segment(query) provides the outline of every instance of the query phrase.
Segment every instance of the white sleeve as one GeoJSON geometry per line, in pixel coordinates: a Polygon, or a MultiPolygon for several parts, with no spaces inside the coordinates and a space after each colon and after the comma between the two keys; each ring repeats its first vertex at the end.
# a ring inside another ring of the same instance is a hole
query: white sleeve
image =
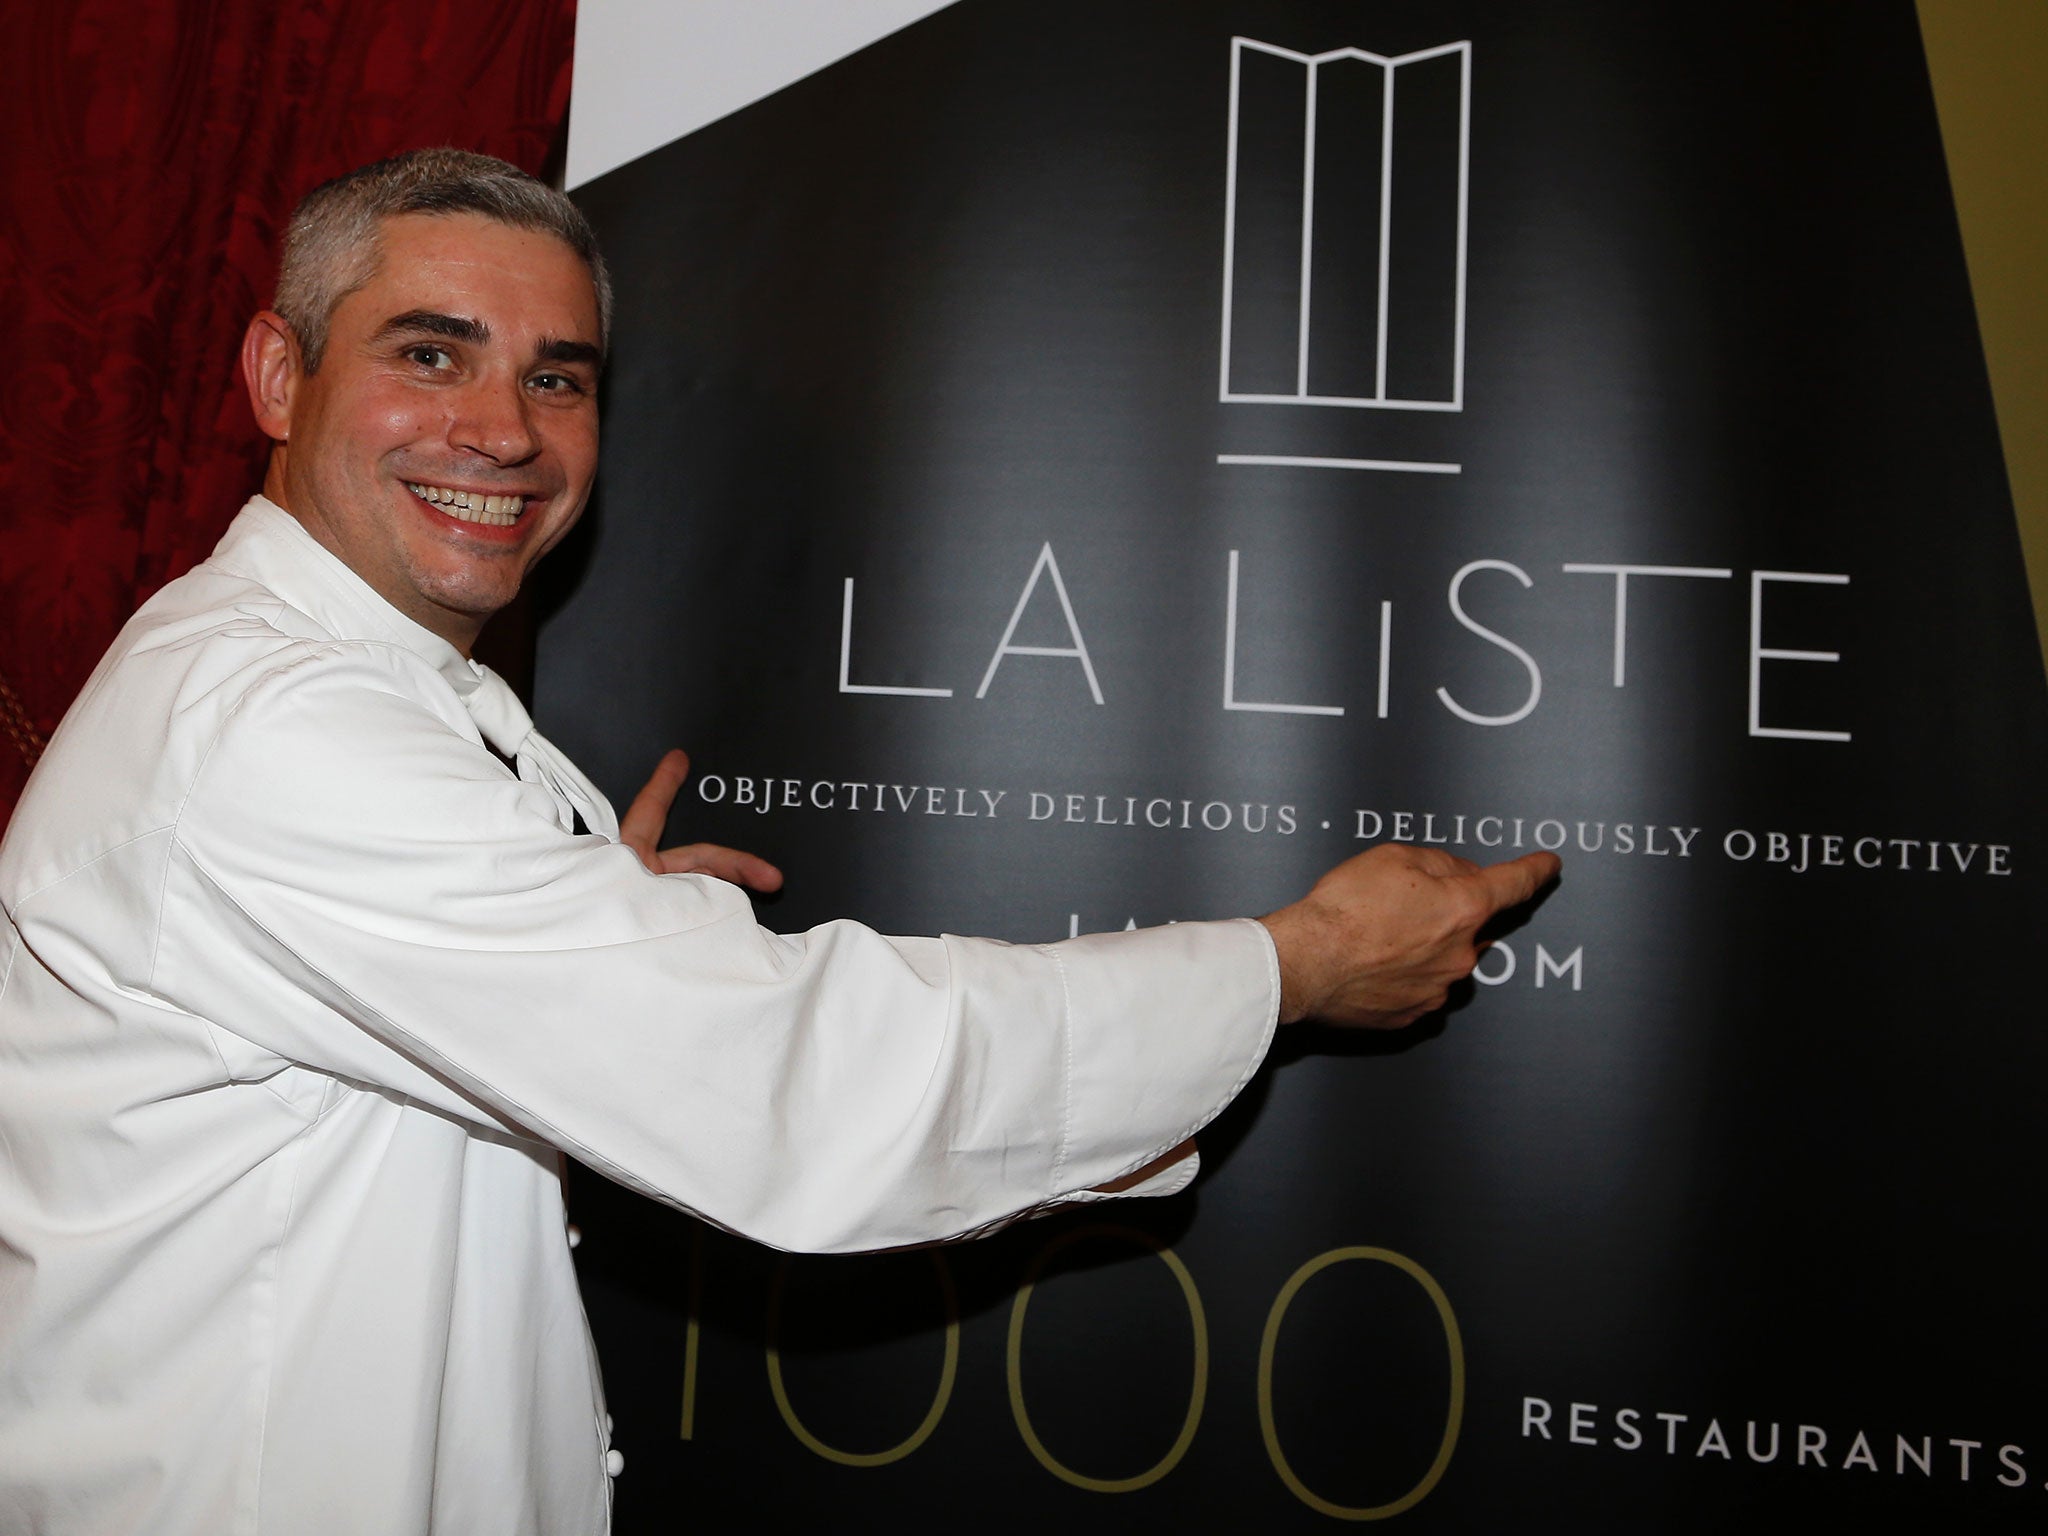
{"type": "Polygon", "coordinates": [[[1195,1133],[1245,1085],[1269,1045],[1278,1003],[1277,961],[1259,923],[1200,923],[1027,947],[965,938],[890,939],[847,921],[784,937],[760,928],[742,891],[704,876],[651,876],[625,846],[561,831],[549,793],[516,780],[387,664],[344,650],[322,651],[255,686],[224,726],[178,819],[153,985],[166,998],[262,1051],[555,1144],[619,1181],[772,1245],[826,1251],[888,1247],[967,1232],[1128,1174],[1195,1133]]]}

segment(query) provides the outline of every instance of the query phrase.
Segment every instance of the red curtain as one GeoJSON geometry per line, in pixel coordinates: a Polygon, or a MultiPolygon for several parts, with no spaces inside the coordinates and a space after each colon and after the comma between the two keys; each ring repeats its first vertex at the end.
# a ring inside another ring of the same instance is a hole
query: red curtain
{"type": "Polygon", "coordinates": [[[0,373],[0,734],[0,824],[11,809],[41,746],[125,617],[145,596],[204,556],[260,478],[266,445],[251,423],[234,358],[246,318],[271,298],[281,226],[298,196],[325,179],[385,154],[443,142],[484,151],[541,173],[566,123],[575,0],[24,0],[0,7],[0,52],[9,82],[0,106],[0,311],[12,318],[14,355],[0,373]]]}

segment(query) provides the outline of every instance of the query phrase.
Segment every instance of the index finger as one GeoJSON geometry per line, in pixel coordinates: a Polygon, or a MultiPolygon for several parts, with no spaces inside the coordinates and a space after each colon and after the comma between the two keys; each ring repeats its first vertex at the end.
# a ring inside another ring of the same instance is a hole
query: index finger
{"type": "Polygon", "coordinates": [[[1560,873],[1562,861],[1552,852],[1534,852],[1511,860],[1477,869],[1471,877],[1478,882],[1496,912],[1527,902],[1560,873]]]}
{"type": "Polygon", "coordinates": [[[637,849],[652,851],[656,847],[665,829],[671,806],[689,771],[689,757],[680,749],[671,749],[661,759],[647,783],[635,797],[620,822],[620,841],[637,849]]]}

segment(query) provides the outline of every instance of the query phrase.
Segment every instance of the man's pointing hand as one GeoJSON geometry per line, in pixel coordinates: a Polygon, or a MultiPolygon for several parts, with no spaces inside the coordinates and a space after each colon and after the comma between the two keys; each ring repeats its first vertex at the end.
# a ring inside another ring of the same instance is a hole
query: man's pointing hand
{"type": "Polygon", "coordinates": [[[1541,851],[1486,868],[1437,849],[1383,844],[1328,871],[1305,898],[1262,919],[1274,937],[1282,976],[1281,1022],[1311,1017],[1329,1023],[1378,1028],[1401,1027],[1444,1005],[1450,986],[1470,974],[1479,957],[1478,932],[1497,912],[1529,901],[1562,867],[1556,855],[1541,851]]]}

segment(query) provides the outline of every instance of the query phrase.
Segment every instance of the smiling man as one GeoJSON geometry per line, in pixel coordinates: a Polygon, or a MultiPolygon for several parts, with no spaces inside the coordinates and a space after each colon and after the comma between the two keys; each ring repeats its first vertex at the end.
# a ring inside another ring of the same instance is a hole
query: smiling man
{"type": "Polygon", "coordinates": [[[597,389],[603,330],[592,274],[594,243],[582,254],[551,231],[505,224],[475,212],[398,214],[381,221],[375,272],[321,316],[316,286],[293,271],[281,287],[278,313],[259,314],[245,335],[244,364],[259,425],[276,441],[263,492],[400,612],[467,653],[485,621],[514,598],[528,569],[574,525],[590,489],[598,455],[597,389]]]}
{"type": "Polygon", "coordinates": [[[1021,947],[964,939],[890,939],[845,922],[786,937],[760,929],[736,880],[772,887],[775,870],[727,849],[654,847],[684,766],[672,753],[624,823],[469,652],[481,627],[579,516],[594,477],[609,290],[589,228],[568,201],[498,161],[434,150],[375,165],[313,193],[292,222],[276,306],[250,323],[242,357],[255,415],[274,445],[266,481],[211,556],[131,619],[49,746],[0,853],[0,1528],[47,1533],[590,1533],[609,1525],[609,1430],[564,1235],[560,1155],[766,1243],[819,1250],[878,1248],[967,1234],[1062,1202],[1181,1189],[1195,1170],[1181,1145],[1246,1084],[1281,1019],[1397,1025],[1435,1006],[1473,963],[1478,925],[1555,873],[1547,854],[1482,871],[1433,852],[1383,847],[1337,868],[1302,901],[1268,917],[1021,947]]]}

